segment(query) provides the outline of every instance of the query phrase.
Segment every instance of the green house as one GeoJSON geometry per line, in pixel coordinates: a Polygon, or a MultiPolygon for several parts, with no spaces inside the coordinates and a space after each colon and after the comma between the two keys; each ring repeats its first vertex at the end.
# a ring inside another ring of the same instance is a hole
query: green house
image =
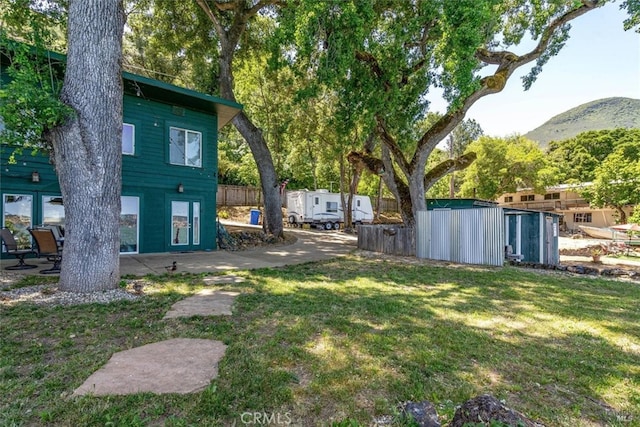
{"type": "MultiPolygon", "coordinates": [[[[122,145],[122,172],[121,253],[155,253],[179,251],[206,251],[216,249],[216,203],[218,164],[218,131],[240,111],[242,106],[236,103],[133,74],[123,73],[124,95],[122,145]]],[[[55,172],[49,161],[49,155],[25,153],[16,157],[17,163],[8,162],[13,149],[0,146],[0,191],[2,198],[0,213],[4,227],[9,227],[20,242],[27,243],[29,238],[27,228],[39,225],[64,225],[65,219],[64,204],[55,172]]],[[[60,62],[65,58],[55,55],[60,62]]],[[[2,81],[8,81],[5,74],[2,81]]]]}

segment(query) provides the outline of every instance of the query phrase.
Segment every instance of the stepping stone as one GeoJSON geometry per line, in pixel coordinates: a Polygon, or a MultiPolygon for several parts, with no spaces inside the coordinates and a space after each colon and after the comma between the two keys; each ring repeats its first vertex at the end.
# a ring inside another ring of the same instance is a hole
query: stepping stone
{"type": "Polygon", "coordinates": [[[107,364],[94,373],[79,387],[73,392],[74,396],[87,395],[123,395],[147,392],[159,394],[168,393],[187,394],[204,390],[218,374],[218,364],[224,355],[226,347],[222,342],[213,340],[179,338],[150,344],[113,354],[107,364]]]}
{"type": "Polygon", "coordinates": [[[184,299],[175,303],[165,315],[163,319],[168,319],[180,317],[203,316],[232,315],[231,308],[235,299],[239,294],[239,292],[223,291],[214,291],[210,289],[205,289],[192,296],[184,299]]]}
{"type": "Polygon", "coordinates": [[[203,282],[207,285],[222,284],[238,283],[242,283],[247,280],[243,277],[232,275],[223,275],[221,276],[210,276],[203,278],[203,282]]]}

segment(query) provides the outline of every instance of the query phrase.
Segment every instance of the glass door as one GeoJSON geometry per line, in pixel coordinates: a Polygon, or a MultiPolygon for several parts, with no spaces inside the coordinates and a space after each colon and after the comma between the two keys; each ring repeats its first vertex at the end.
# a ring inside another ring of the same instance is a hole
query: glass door
{"type": "Polygon", "coordinates": [[[10,230],[14,236],[19,248],[27,248],[31,247],[31,237],[27,229],[33,226],[33,196],[24,194],[3,194],[3,212],[2,225],[10,230]]]}
{"type": "Polygon", "coordinates": [[[200,244],[200,202],[194,201],[171,201],[171,245],[174,249],[185,250],[197,249],[200,244]]]}

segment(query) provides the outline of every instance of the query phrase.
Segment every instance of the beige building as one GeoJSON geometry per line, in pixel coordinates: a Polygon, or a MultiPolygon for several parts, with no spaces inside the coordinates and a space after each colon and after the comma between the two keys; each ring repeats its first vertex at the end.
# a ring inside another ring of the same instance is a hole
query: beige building
{"type": "MultiPolygon", "coordinates": [[[[552,187],[547,187],[545,194],[535,194],[532,189],[523,189],[516,192],[503,194],[497,200],[500,206],[552,212],[558,213],[563,215],[560,221],[560,230],[571,232],[579,231],[578,226],[582,225],[596,227],[607,227],[616,224],[617,215],[615,209],[591,207],[587,201],[580,195],[576,185],[559,185],[552,187]]],[[[634,207],[630,206],[624,209],[627,215],[631,214],[634,207]]]]}

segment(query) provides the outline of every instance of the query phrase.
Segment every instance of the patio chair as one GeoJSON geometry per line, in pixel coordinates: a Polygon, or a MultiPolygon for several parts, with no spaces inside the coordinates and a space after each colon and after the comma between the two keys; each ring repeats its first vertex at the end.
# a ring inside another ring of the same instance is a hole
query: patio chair
{"type": "MultiPolygon", "coordinates": [[[[62,232],[61,227],[58,225],[44,225],[35,228],[51,229],[54,235],[55,240],[59,250],[63,250],[64,240],[64,236],[62,232]]],[[[47,258],[50,261],[54,261],[53,256],[52,258],[51,256],[47,258]]]]}
{"type": "Polygon", "coordinates": [[[18,260],[18,264],[11,266],[5,267],[6,270],[19,270],[36,268],[37,265],[26,264],[24,258],[28,255],[37,253],[32,249],[19,249],[16,241],[11,231],[7,228],[2,228],[0,232],[0,236],[3,244],[7,253],[17,258],[18,260]]]}
{"type": "Polygon", "coordinates": [[[51,274],[60,273],[60,266],[62,258],[62,250],[58,245],[52,230],[47,228],[38,228],[34,229],[28,229],[34,239],[37,247],[37,252],[39,257],[43,256],[50,260],[53,260],[54,264],[50,269],[40,270],[40,274],[51,274]]]}

